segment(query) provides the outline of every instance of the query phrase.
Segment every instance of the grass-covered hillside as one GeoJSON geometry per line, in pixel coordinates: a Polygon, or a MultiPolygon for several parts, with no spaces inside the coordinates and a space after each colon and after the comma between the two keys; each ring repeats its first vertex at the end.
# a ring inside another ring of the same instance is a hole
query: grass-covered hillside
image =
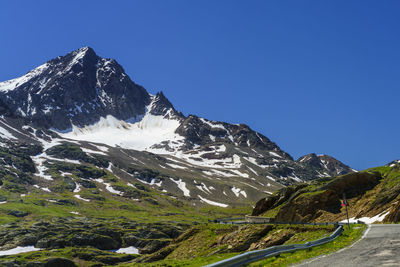
{"type": "MultiPolygon", "coordinates": [[[[160,231],[151,233],[153,237],[158,237],[159,242],[166,240],[170,241],[168,245],[150,254],[137,255],[121,254],[110,252],[111,247],[103,247],[111,245],[110,240],[99,239],[98,243],[88,244],[81,248],[74,246],[59,247],[11,256],[2,257],[2,263],[16,264],[11,266],[23,266],[35,262],[38,267],[54,259],[63,260],[78,266],[109,266],[113,265],[122,266],[201,266],[227,258],[248,251],[265,248],[277,245],[299,243],[303,243],[324,237],[332,233],[334,226],[300,226],[278,225],[247,225],[243,226],[212,224],[203,224],[191,227],[172,240],[160,231]]],[[[56,229],[68,228],[69,236],[75,243],[85,233],[78,230],[81,224],[94,228],[98,235],[105,234],[105,230],[100,230],[103,225],[110,224],[115,231],[121,231],[127,233],[126,238],[123,238],[123,242],[134,242],[135,238],[149,235],[143,225],[132,223],[128,225],[119,220],[107,223],[103,221],[85,221],[77,219],[67,219],[65,220],[58,220],[56,229]]],[[[175,235],[174,230],[166,225],[159,224],[158,227],[154,226],[157,230],[164,228],[164,233],[168,228],[170,235],[175,235]]],[[[29,229],[44,229],[47,225],[43,223],[31,225],[29,229]]]]}
{"type": "MultiPolygon", "coordinates": [[[[198,266],[245,251],[284,243],[316,238],[327,233],[326,229],[281,228],[273,226],[252,226],[242,227],[206,224],[218,217],[236,217],[251,213],[253,201],[258,195],[270,194],[262,187],[277,188],[283,187],[264,175],[266,171],[261,167],[254,166],[246,171],[257,174],[269,183],[264,184],[241,172],[235,172],[241,177],[227,176],[228,171],[223,172],[224,178],[215,176],[201,167],[191,168],[171,157],[99,144],[61,139],[52,132],[26,128],[31,130],[38,139],[19,132],[27,141],[0,139],[0,264],[11,266],[60,266],[67,264],[82,266],[107,266],[114,265],[141,266],[163,264],[198,266]],[[19,251],[40,250],[20,254],[6,255],[14,251],[19,251]],[[121,249],[131,252],[121,253],[121,249]]],[[[234,148],[224,144],[225,153],[234,153],[234,148]]],[[[248,165],[240,165],[240,170],[245,169],[248,165]]]]}
{"type": "Polygon", "coordinates": [[[349,205],[348,209],[349,213],[349,217],[356,219],[362,218],[369,221],[398,222],[400,218],[398,202],[400,199],[400,164],[397,162],[393,162],[385,166],[373,168],[363,171],[332,178],[323,178],[307,183],[287,187],[276,192],[271,196],[259,201],[253,211],[253,215],[258,215],[268,217],[273,217],[277,221],[283,221],[287,222],[296,221],[316,221],[325,222],[340,221],[346,218],[345,208],[340,203],[344,193],[346,195],[349,205]]]}
{"type": "MultiPolygon", "coordinates": [[[[109,265],[129,261],[138,256],[131,254],[123,254],[111,252],[121,248],[134,247],[142,255],[151,254],[168,245],[188,228],[194,224],[205,223],[218,217],[242,215],[251,212],[251,206],[245,202],[241,205],[232,205],[225,208],[192,201],[189,197],[175,195],[160,189],[157,184],[164,180],[173,185],[175,177],[162,174],[151,168],[139,168],[126,158],[137,156],[134,151],[126,151],[127,157],[118,157],[112,152],[107,155],[93,149],[94,153],[88,153],[90,148],[81,147],[73,143],[60,143],[47,148],[37,144],[28,145],[10,142],[0,148],[0,252],[29,247],[42,250],[30,258],[29,253],[0,258],[0,264],[10,263],[14,267],[29,261],[47,262],[43,259],[62,257],[73,259],[82,266],[91,266],[95,263],[109,265]]],[[[143,157],[137,160],[148,160],[143,157]]]]}
{"type": "Polygon", "coordinates": [[[149,157],[142,153],[124,150],[125,156],[121,156],[120,150],[109,148],[109,153],[103,154],[99,148],[87,144],[84,148],[75,143],[60,142],[47,147],[36,144],[28,145],[11,143],[0,148],[2,163],[0,165],[1,179],[0,198],[0,252],[21,248],[33,248],[37,251],[0,257],[0,263],[12,266],[60,266],[64,264],[79,266],[108,266],[112,265],[133,266],[199,266],[232,256],[250,250],[260,249],[275,245],[306,242],[331,234],[333,227],[254,225],[241,226],[210,224],[208,222],[218,217],[237,217],[251,212],[250,202],[222,207],[198,202],[189,197],[172,194],[156,185],[162,183],[165,189],[176,184],[179,179],[166,171],[162,173],[153,168],[149,157]],[[137,253],[116,253],[120,248],[137,249],[137,253]],[[132,163],[132,158],[146,163],[147,168],[141,168],[132,163]]]}

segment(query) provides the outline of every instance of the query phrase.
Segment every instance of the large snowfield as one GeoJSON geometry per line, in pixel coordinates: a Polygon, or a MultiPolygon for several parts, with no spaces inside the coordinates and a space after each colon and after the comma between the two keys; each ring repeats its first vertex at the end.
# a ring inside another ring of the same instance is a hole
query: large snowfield
{"type": "Polygon", "coordinates": [[[141,120],[137,122],[131,123],[127,121],[120,120],[110,115],[103,117],[95,124],[80,128],[74,125],[70,132],[64,133],[59,133],[62,137],[82,141],[88,141],[97,143],[101,143],[116,147],[118,146],[123,148],[139,150],[143,151],[150,148],[152,145],[160,143],[164,141],[179,141],[183,139],[183,137],[175,133],[176,128],[178,128],[180,124],[179,120],[167,119],[162,116],[151,115],[148,111],[141,120]]]}

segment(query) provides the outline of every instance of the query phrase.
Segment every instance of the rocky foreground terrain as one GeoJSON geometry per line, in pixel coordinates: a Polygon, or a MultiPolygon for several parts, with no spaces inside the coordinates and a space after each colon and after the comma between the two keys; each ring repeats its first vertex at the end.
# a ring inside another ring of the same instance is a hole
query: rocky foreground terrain
{"type": "Polygon", "coordinates": [[[345,194],[349,204],[348,211],[352,220],[359,220],[370,223],[375,222],[400,222],[400,216],[399,202],[400,198],[400,166],[399,161],[394,161],[385,166],[373,168],[363,171],[332,178],[323,178],[307,183],[287,187],[276,192],[271,196],[264,198],[257,202],[252,214],[269,217],[274,217],[276,221],[312,222],[341,221],[346,219],[345,207],[341,206],[341,200],[345,194]]]}

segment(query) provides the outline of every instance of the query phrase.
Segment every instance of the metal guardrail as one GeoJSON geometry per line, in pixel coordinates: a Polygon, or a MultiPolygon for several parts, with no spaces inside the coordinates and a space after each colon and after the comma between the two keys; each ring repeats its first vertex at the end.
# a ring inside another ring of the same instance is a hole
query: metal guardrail
{"type": "MultiPolygon", "coordinates": [[[[269,222],[260,222],[256,221],[252,222],[250,221],[246,221],[245,218],[241,217],[242,218],[226,218],[211,220],[209,220],[209,223],[228,224],[238,225],[255,224],[275,224],[296,225],[321,225],[319,226],[328,225],[346,225],[349,223],[345,222],[323,222],[319,223],[313,222],[279,222],[275,221],[269,222]]],[[[362,221],[357,220],[359,221],[355,222],[351,222],[350,224],[366,224],[362,221]]]]}
{"type": "MultiPolygon", "coordinates": [[[[333,222],[327,223],[316,223],[296,222],[256,222],[236,221],[209,221],[214,223],[223,224],[241,225],[252,224],[271,224],[298,225],[317,225],[321,226],[326,225],[343,225],[348,223],[333,222]]],[[[360,222],[355,222],[353,223],[349,223],[352,224],[356,224],[360,222]]]]}
{"type": "Polygon", "coordinates": [[[330,236],[319,239],[314,241],[308,242],[304,244],[298,244],[286,245],[274,246],[266,249],[247,252],[212,264],[207,265],[204,267],[237,267],[265,258],[287,252],[311,248],[320,245],[324,244],[333,240],[339,236],[343,231],[343,226],[339,224],[336,229],[330,236]]]}

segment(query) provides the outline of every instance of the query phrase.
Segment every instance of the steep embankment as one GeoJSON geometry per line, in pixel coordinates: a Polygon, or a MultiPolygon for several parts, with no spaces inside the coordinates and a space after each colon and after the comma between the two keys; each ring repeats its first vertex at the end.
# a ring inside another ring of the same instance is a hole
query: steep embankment
{"type": "Polygon", "coordinates": [[[349,174],[334,178],[323,178],[309,183],[292,186],[279,190],[273,195],[257,202],[252,214],[269,217],[273,217],[278,221],[284,221],[288,222],[293,221],[340,221],[346,219],[345,208],[340,204],[344,192],[349,203],[349,216],[354,219],[360,219],[366,222],[382,221],[385,222],[398,222],[400,217],[398,201],[400,200],[400,165],[397,161],[382,167],[372,168],[365,171],[349,174]]]}
{"type": "Polygon", "coordinates": [[[295,226],[283,225],[243,225],[241,226],[235,225],[208,224],[210,225],[201,225],[192,227],[175,240],[168,246],[150,255],[133,260],[141,265],[147,266],[145,263],[157,261],[158,266],[169,266],[169,264],[176,266],[183,266],[185,262],[189,266],[202,266],[206,263],[214,262],[219,259],[229,257],[237,253],[265,248],[278,245],[287,244],[302,243],[320,238],[328,235],[336,228],[333,226],[315,226],[299,225],[295,226]]]}

